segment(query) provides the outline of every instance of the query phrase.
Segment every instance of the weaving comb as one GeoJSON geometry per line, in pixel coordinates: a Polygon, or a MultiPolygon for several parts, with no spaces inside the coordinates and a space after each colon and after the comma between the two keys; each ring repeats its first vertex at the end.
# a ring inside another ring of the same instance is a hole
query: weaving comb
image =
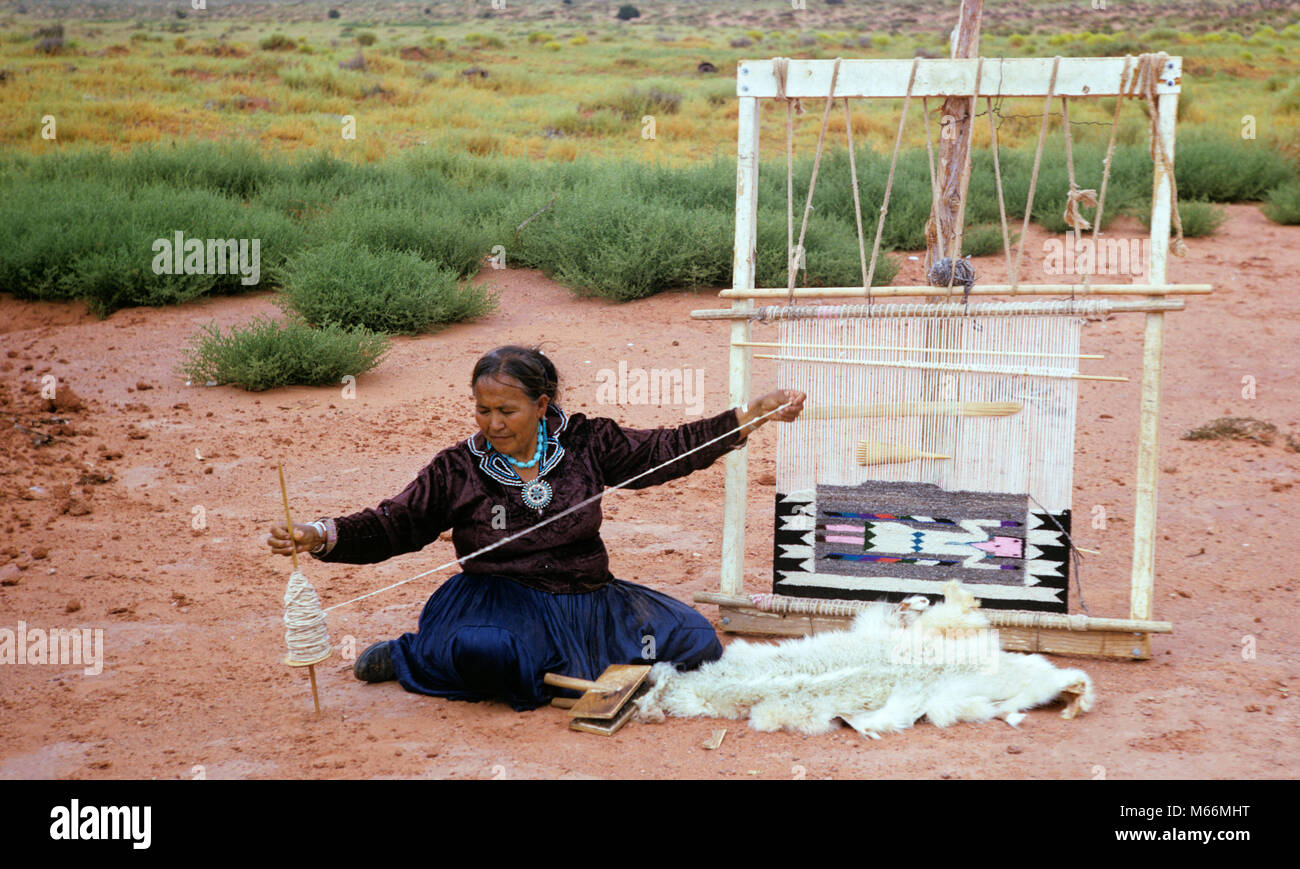
{"type": "Polygon", "coordinates": [[[544,683],[552,686],[585,692],[576,702],[565,698],[554,698],[552,705],[567,707],[572,718],[570,725],[571,729],[611,735],[629,720],[634,709],[630,701],[642,686],[651,669],[650,665],[610,665],[595,682],[550,672],[544,676],[544,683]]]}

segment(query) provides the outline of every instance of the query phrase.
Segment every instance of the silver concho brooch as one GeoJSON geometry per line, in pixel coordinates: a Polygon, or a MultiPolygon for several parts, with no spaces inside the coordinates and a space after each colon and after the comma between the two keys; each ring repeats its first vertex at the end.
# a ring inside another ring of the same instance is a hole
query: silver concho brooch
{"type": "Polygon", "coordinates": [[[539,478],[528,483],[523,487],[521,495],[523,503],[527,506],[539,511],[551,502],[553,494],[550,484],[539,478]]]}

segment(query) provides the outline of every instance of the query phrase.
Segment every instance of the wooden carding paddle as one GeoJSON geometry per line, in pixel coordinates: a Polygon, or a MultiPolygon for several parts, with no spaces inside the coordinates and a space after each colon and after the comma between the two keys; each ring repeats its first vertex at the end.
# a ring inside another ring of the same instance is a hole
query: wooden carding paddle
{"type": "Polygon", "coordinates": [[[606,719],[584,718],[571,718],[569,729],[573,730],[611,736],[625,725],[632,717],[636,709],[635,699],[650,690],[648,685],[642,684],[623,706],[614,718],[606,719]]]}
{"type": "Polygon", "coordinates": [[[649,665],[610,665],[595,682],[548,672],[544,677],[545,684],[585,692],[569,709],[570,715],[575,718],[606,720],[617,718],[620,712],[644,681],[651,668],[649,665]]]}

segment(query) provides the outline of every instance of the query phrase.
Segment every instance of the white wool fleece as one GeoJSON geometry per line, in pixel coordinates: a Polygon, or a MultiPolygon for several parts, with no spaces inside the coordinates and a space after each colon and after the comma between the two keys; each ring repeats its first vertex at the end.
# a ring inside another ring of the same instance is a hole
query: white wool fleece
{"type": "Polygon", "coordinates": [[[649,676],[650,688],[637,702],[638,721],[662,721],[666,715],[744,718],[758,731],[791,730],[807,734],[828,733],[841,719],[866,736],[902,731],[924,716],[937,726],[1002,718],[1016,724],[1024,710],[1050,702],[1064,693],[1069,698],[1061,717],[1071,718],[1094,707],[1095,696],[1090,678],[1080,669],[1058,669],[1041,656],[1001,651],[996,632],[976,609],[975,599],[954,581],[944,587],[946,601],[915,616],[916,606],[883,604],[867,607],[856,616],[848,630],[824,633],[774,644],[733,641],[720,659],[687,673],[677,672],[671,664],[657,663],[649,676]]]}

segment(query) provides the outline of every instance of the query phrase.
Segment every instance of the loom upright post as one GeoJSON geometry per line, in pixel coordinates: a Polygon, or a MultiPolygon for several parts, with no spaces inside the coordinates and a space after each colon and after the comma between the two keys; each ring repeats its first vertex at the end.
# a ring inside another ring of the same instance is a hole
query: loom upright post
{"type": "MultiPolygon", "coordinates": [[[[744,95],[744,66],[742,61],[739,88],[736,208],[736,226],[733,259],[733,286],[753,289],[755,285],[755,261],[759,135],[760,128],[757,98],[744,95]]],[[[743,594],[748,451],[746,447],[727,454],[724,466],[725,476],[724,513],[720,586],[724,594],[743,594]]],[[[749,400],[751,349],[736,344],[751,340],[751,328],[748,319],[738,319],[731,322],[731,345],[729,349],[729,403],[737,407],[749,400]]],[[[733,311],[748,311],[753,307],[751,300],[735,300],[732,304],[733,311]]]]}
{"type": "MultiPolygon", "coordinates": [[[[1164,331],[1164,314],[1154,312],[1146,314],[1140,411],[1133,555],[1132,564],[1130,618],[1146,620],[1151,617],[1153,596],[1158,472],[1158,435],[1164,331]]],[[[1148,279],[1153,286],[1166,283],[1171,211],[1171,184],[1162,159],[1154,159],[1150,259],[1148,279]]],[[[1172,164],[1174,150],[1177,92],[1158,95],[1157,147],[1163,146],[1172,164]]],[[[1135,639],[1135,657],[1149,657],[1149,635],[1144,634],[1135,639]]],[[[1160,72],[1161,78],[1177,80],[1175,61],[1167,61],[1167,68],[1160,72]]]]}

